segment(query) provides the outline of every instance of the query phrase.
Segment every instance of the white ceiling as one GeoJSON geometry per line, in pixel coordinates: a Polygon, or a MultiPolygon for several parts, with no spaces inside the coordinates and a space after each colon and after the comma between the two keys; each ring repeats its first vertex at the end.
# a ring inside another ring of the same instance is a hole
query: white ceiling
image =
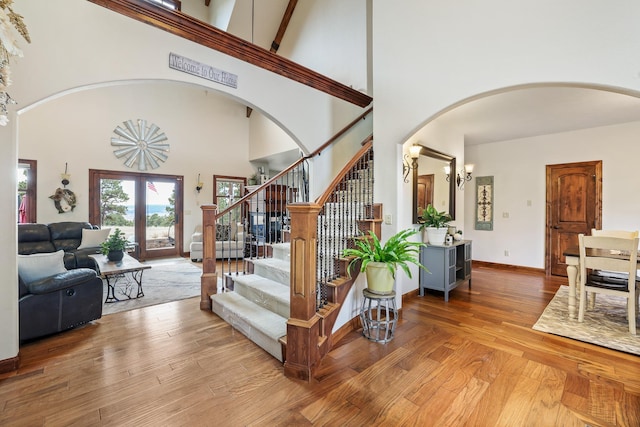
{"type": "Polygon", "coordinates": [[[535,87],[515,90],[485,97],[460,106],[435,119],[442,125],[459,129],[465,136],[465,146],[509,140],[623,123],[640,120],[640,98],[602,90],[573,87],[535,87]]]}

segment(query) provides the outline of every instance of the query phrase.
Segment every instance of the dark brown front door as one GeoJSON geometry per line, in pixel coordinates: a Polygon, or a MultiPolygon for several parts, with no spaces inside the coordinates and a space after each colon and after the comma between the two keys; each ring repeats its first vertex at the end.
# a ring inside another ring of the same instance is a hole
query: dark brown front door
{"type": "Polygon", "coordinates": [[[429,174],[427,175],[419,175],[417,182],[417,200],[418,210],[417,214],[419,218],[422,214],[422,212],[429,204],[433,204],[433,194],[434,174],[429,174]]]}
{"type": "Polygon", "coordinates": [[[597,161],[566,164],[547,165],[546,171],[547,216],[546,221],[547,231],[546,270],[547,274],[566,276],[566,266],[563,254],[566,248],[578,246],[578,233],[590,234],[592,228],[601,228],[602,202],[602,161],[597,161]]]}

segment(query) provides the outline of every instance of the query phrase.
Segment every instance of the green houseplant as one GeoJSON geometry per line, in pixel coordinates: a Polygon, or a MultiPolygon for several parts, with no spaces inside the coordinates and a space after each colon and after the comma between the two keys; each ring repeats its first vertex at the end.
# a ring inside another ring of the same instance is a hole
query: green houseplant
{"type": "Polygon", "coordinates": [[[106,241],[101,244],[101,253],[107,256],[110,261],[118,261],[122,260],[126,246],[128,241],[125,235],[119,228],[115,228],[112,234],[110,234],[106,241]]]}
{"type": "Polygon", "coordinates": [[[452,219],[450,215],[444,211],[438,212],[436,208],[430,204],[424,209],[420,218],[420,231],[426,230],[428,242],[435,245],[443,245],[448,229],[448,224],[452,219]]]}
{"type": "Polygon", "coordinates": [[[412,275],[408,264],[414,264],[421,268],[426,269],[419,261],[419,249],[425,243],[408,241],[407,239],[418,232],[412,229],[405,229],[390,237],[383,246],[375,233],[370,230],[367,238],[360,238],[355,241],[356,248],[348,248],[343,250],[344,256],[353,258],[348,265],[349,275],[353,265],[361,260],[360,271],[366,273],[369,292],[384,294],[392,292],[396,270],[400,267],[410,279],[412,275]]]}

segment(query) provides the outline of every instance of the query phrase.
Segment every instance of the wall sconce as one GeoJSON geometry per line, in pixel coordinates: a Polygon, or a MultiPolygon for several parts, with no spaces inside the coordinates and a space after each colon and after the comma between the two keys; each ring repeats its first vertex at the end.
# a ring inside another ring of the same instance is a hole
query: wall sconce
{"type": "Polygon", "coordinates": [[[418,165],[418,160],[422,147],[419,145],[413,144],[409,149],[409,156],[406,154],[404,154],[403,159],[403,171],[404,183],[409,183],[408,176],[411,170],[417,169],[418,165]],[[411,160],[411,164],[409,164],[409,157],[411,160]]]}
{"type": "Polygon", "coordinates": [[[196,189],[196,190],[199,194],[203,187],[203,182],[200,181],[200,174],[198,174],[196,189]]]}
{"type": "Polygon", "coordinates": [[[62,180],[61,182],[65,188],[70,182],[70,174],[68,174],[68,163],[65,163],[65,172],[61,174],[61,178],[62,180]]]}
{"type": "MultiPolygon", "coordinates": [[[[472,178],[472,173],[474,165],[472,164],[468,164],[456,174],[456,184],[459,190],[464,190],[464,185],[466,181],[470,181],[472,178]]],[[[451,171],[449,166],[445,166],[446,181],[449,182],[450,178],[451,171]]]]}

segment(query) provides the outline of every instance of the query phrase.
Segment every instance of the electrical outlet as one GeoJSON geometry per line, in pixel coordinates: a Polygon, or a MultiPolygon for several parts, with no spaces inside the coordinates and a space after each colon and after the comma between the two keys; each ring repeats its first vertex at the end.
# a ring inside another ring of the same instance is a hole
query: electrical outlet
{"type": "Polygon", "coordinates": [[[509,255],[510,257],[510,252],[509,250],[505,250],[504,252],[504,256],[508,257],[509,255]]]}
{"type": "Polygon", "coordinates": [[[384,223],[387,225],[391,225],[392,223],[392,215],[390,214],[385,214],[384,217],[384,223]]]}

